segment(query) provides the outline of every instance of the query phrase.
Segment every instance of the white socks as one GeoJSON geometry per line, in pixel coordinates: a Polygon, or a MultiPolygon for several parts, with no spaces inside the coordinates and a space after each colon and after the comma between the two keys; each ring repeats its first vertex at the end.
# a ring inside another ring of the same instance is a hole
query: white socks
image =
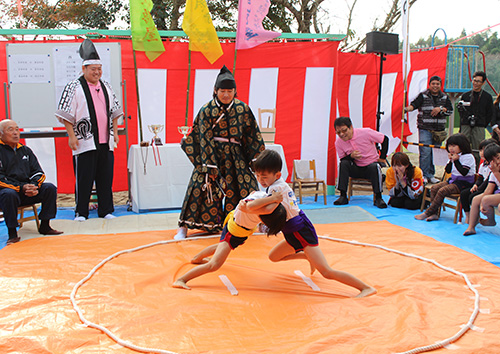
{"type": "Polygon", "coordinates": [[[187,234],[188,227],[180,227],[178,230],[177,234],[174,236],[174,240],[181,240],[186,238],[187,234]]]}

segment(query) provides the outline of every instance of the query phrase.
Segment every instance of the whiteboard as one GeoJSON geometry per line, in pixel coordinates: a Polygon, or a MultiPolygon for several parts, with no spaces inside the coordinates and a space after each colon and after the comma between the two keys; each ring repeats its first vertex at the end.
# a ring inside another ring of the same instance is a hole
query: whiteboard
{"type": "MultiPolygon", "coordinates": [[[[81,75],[82,60],[79,55],[78,50],[81,43],[53,43],[8,43],[6,47],[9,97],[10,118],[16,121],[21,128],[61,127],[54,114],[57,108],[62,91],[67,83],[77,78],[81,75]]],[[[122,103],[122,88],[121,45],[117,42],[108,42],[104,43],[94,43],[103,65],[103,80],[110,82],[120,102],[122,103]]]]}

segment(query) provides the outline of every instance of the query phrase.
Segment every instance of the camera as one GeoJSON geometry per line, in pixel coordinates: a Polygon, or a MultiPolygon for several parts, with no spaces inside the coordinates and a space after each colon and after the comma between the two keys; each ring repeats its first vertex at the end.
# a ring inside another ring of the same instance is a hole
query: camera
{"type": "Polygon", "coordinates": [[[470,107],[470,102],[464,101],[462,100],[457,103],[457,109],[458,107],[459,111],[463,111],[462,112],[467,110],[466,106],[467,107],[470,107]]]}
{"type": "Polygon", "coordinates": [[[472,129],[476,124],[476,117],[473,115],[471,115],[468,117],[469,125],[472,129]]]}

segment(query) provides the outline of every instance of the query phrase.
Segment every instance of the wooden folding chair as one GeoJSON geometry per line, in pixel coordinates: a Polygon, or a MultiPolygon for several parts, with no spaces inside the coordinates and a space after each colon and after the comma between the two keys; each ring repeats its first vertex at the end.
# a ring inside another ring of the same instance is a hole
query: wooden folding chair
{"type": "MultiPolygon", "coordinates": [[[[348,198],[349,202],[352,195],[353,195],[353,191],[369,192],[373,192],[373,188],[370,179],[349,177],[347,193],[348,198]]],[[[390,165],[389,164],[387,160],[385,160],[386,167],[390,165]]],[[[375,200],[375,195],[374,198],[375,200]]]]}
{"type": "Polygon", "coordinates": [[[265,144],[274,144],[275,140],[275,135],[276,131],[275,124],[276,109],[264,109],[258,108],[258,121],[261,134],[263,138],[265,144]],[[267,121],[264,119],[267,118],[267,121]]]}
{"type": "Polygon", "coordinates": [[[293,167],[293,173],[292,188],[294,191],[298,188],[299,202],[302,205],[302,197],[308,195],[315,195],[315,202],[317,201],[318,195],[322,193],[324,197],[324,204],[327,205],[327,200],[326,185],[325,181],[317,178],[315,160],[294,160],[293,167]],[[319,189],[320,185],[322,185],[322,190],[319,189]]]}
{"type": "Polygon", "coordinates": [[[355,178],[349,177],[348,188],[347,192],[348,200],[350,201],[351,196],[353,195],[353,191],[361,191],[372,192],[373,190],[372,183],[371,185],[371,180],[362,178],[355,178]]]}
{"type": "MultiPolygon", "coordinates": [[[[31,205],[26,205],[18,207],[18,216],[19,214],[18,222],[20,226],[19,225],[20,229],[22,227],[24,222],[32,220],[36,220],[37,230],[38,230],[40,226],[40,222],[38,216],[37,208],[36,204],[29,204],[31,205]],[[24,216],[24,213],[25,209],[29,209],[30,207],[33,211],[33,215],[29,216],[24,216]]],[[[3,211],[0,210],[0,217],[3,217],[3,211]]]]}
{"type": "MultiPolygon", "coordinates": [[[[439,209],[436,215],[440,216],[441,210],[446,210],[446,207],[448,207],[455,210],[454,217],[454,223],[457,224],[457,218],[461,223],[463,215],[460,197],[460,193],[456,193],[445,197],[443,203],[439,209]],[[445,200],[450,199],[455,201],[455,203],[451,204],[445,200]]],[[[431,203],[431,186],[425,185],[424,189],[421,207],[420,211],[423,211],[425,207],[426,201],[431,203]]],[[[444,172],[440,182],[445,181],[451,176],[445,172],[444,172]]]]}

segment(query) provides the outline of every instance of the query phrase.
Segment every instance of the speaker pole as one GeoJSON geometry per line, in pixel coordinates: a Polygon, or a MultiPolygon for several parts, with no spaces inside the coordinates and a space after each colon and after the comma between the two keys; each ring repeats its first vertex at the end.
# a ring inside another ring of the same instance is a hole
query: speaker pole
{"type": "Polygon", "coordinates": [[[382,87],[383,67],[383,62],[386,60],[384,52],[381,52],[377,54],[381,55],[380,56],[380,64],[379,81],[378,100],[377,117],[377,121],[376,130],[380,132],[380,123],[381,117],[384,113],[385,112],[381,112],[381,99],[382,87]]]}

